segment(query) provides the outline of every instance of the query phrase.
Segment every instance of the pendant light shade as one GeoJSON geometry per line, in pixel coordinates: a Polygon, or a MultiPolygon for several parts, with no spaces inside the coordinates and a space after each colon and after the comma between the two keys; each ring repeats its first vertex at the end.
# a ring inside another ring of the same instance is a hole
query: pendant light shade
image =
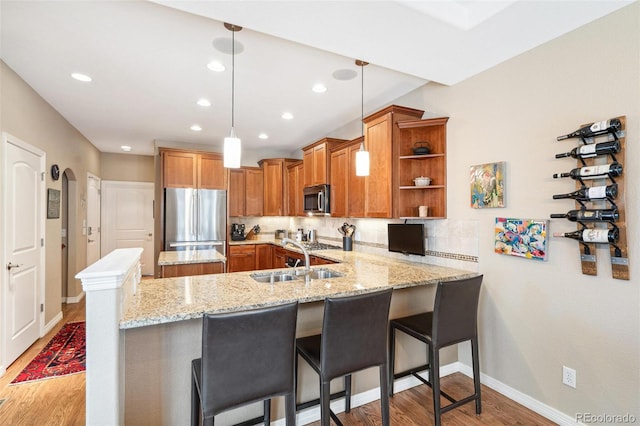
{"type": "Polygon", "coordinates": [[[360,150],[356,152],[356,176],[369,176],[370,164],[369,156],[369,152],[365,150],[363,141],[362,143],[361,141],[360,150]]]}
{"type": "Polygon", "coordinates": [[[224,159],[223,163],[225,168],[239,168],[241,165],[241,140],[237,137],[236,137],[234,125],[234,110],[235,80],[235,32],[242,30],[242,27],[236,25],[225,23],[223,26],[232,32],[232,88],[231,111],[231,129],[230,136],[224,138],[224,159]]]}
{"type": "MultiPolygon", "coordinates": [[[[356,176],[369,176],[370,172],[370,163],[369,152],[365,150],[364,142],[361,142],[360,149],[356,153],[356,176]]],[[[355,64],[361,67],[361,111],[362,133],[364,138],[364,67],[369,63],[361,60],[356,60],[355,64]]]]}

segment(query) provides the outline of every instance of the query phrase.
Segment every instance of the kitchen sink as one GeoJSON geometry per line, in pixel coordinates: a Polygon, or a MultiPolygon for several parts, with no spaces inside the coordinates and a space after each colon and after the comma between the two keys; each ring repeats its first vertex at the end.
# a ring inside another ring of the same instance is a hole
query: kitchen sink
{"type": "Polygon", "coordinates": [[[345,275],[343,274],[338,272],[330,269],[324,268],[320,268],[316,269],[312,269],[310,275],[311,279],[327,279],[337,277],[341,277],[345,275]]]}
{"type": "Polygon", "coordinates": [[[295,280],[296,276],[288,272],[266,272],[262,273],[254,273],[249,276],[257,281],[261,283],[281,282],[295,280]]]}

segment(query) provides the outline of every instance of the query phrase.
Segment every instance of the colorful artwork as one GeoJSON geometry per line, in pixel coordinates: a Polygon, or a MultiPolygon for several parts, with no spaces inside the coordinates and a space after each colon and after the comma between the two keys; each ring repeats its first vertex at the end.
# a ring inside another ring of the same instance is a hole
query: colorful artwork
{"type": "Polygon", "coordinates": [[[495,253],[546,261],[547,229],[547,220],[503,218],[496,218],[495,233],[495,253]]]}
{"type": "Polygon", "coordinates": [[[470,170],[471,208],[482,208],[505,207],[504,200],[505,170],[505,162],[498,162],[471,166],[470,170]]]}

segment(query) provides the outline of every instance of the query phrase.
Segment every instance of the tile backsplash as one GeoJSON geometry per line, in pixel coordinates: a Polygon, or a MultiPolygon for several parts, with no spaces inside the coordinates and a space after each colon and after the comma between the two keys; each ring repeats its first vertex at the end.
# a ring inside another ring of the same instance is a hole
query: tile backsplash
{"type": "Polygon", "coordinates": [[[307,232],[311,229],[315,229],[319,241],[340,246],[342,245],[342,236],[337,229],[345,222],[356,226],[353,250],[418,262],[478,272],[478,255],[479,251],[478,240],[479,225],[477,221],[444,219],[440,220],[409,220],[408,223],[423,223],[426,228],[426,256],[408,255],[389,252],[387,244],[387,223],[403,223],[403,220],[391,219],[337,218],[325,216],[314,216],[312,217],[252,217],[230,218],[230,223],[245,223],[248,231],[253,225],[260,224],[262,238],[273,238],[276,229],[284,229],[293,233],[301,227],[307,232]]]}

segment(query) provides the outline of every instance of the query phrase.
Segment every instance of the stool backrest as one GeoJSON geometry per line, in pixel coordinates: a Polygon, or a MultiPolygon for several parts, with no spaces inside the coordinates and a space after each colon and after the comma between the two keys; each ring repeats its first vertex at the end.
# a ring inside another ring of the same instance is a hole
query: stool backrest
{"type": "Polygon", "coordinates": [[[205,314],[203,319],[202,352],[202,409],[205,416],[215,415],[228,409],[247,403],[263,400],[273,396],[285,394],[294,388],[295,335],[298,302],[255,310],[223,314],[205,314]]]}
{"type": "Polygon", "coordinates": [[[449,281],[442,281],[438,283],[433,314],[432,333],[433,344],[439,348],[467,340],[477,336],[477,315],[479,295],[483,276],[481,275],[472,278],[449,281]]]}
{"type": "Polygon", "coordinates": [[[369,367],[383,364],[386,360],[387,354],[387,338],[389,309],[392,292],[392,288],[378,292],[346,297],[325,299],[320,359],[321,367],[321,378],[330,379],[361,370],[369,367]]]}

